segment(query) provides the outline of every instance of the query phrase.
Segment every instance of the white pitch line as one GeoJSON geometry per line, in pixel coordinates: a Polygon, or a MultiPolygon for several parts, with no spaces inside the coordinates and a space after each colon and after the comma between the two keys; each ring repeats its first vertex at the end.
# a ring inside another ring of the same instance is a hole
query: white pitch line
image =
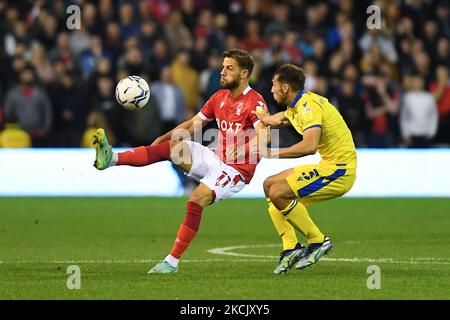
{"type": "MultiPolygon", "coordinates": [[[[114,264],[127,263],[131,264],[136,263],[149,263],[160,262],[162,259],[155,259],[141,260],[137,259],[135,260],[52,260],[40,261],[24,260],[20,260],[0,261],[0,264],[84,264],[88,263],[97,264],[114,264]]],[[[276,259],[213,259],[187,259],[181,261],[184,263],[192,263],[215,262],[272,262],[276,259]]]]}
{"type": "MultiPolygon", "coordinates": [[[[258,248],[275,247],[279,247],[279,244],[259,244],[255,245],[244,245],[215,248],[206,251],[212,254],[238,257],[242,257],[242,259],[192,259],[181,260],[185,263],[221,262],[271,262],[275,261],[279,258],[278,256],[250,254],[235,252],[231,250],[258,248]]],[[[331,258],[323,257],[320,261],[355,263],[379,263],[402,264],[425,264],[446,265],[450,265],[450,258],[438,257],[422,257],[410,258],[402,260],[390,258],[331,258]]],[[[161,259],[131,259],[127,260],[47,260],[43,261],[21,260],[6,260],[0,261],[0,264],[84,264],[88,263],[95,264],[146,263],[152,263],[161,261],[161,259]]]]}

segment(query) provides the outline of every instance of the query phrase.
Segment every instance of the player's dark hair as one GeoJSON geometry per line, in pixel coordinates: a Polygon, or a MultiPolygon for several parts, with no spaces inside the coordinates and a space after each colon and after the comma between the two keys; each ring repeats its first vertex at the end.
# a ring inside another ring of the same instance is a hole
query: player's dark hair
{"type": "Polygon", "coordinates": [[[243,69],[248,70],[249,74],[249,78],[251,74],[254,66],[254,62],[253,58],[247,51],[239,49],[234,49],[227,51],[223,52],[223,57],[226,58],[231,58],[235,60],[238,64],[241,69],[243,69]]]}
{"type": "Polygon", "coordinates": [[[305,74],[302,68],[296,65],[292,64],[284,64],[277,69],[273,76],[274,77],[278,75],[278,82],[287,84],[291,86],[292,90],[296,91],[300,91],[304,89],[305,79],[305,74]]]}

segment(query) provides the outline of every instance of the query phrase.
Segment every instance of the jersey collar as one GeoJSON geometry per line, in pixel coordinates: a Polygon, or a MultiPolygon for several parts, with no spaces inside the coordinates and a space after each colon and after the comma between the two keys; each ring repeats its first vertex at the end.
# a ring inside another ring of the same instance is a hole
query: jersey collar
{"type": "Polygon", "coordinates": [[[230,98],[234,101],[238,100],[240,99],[248,93],[252,88],[249,86],[247,86],[243,91],[243,92],[234,98],[231,97],[231,90],[229,90],[230,96],[230,98]]]}
{"type": "Polygon", "coordinates": [[[294,108],[297,103],[301,98],[304,93],[306,93],[306,90],[304,89],[301,91],[300,91],[292,103],[289,107],[294,108]]]}

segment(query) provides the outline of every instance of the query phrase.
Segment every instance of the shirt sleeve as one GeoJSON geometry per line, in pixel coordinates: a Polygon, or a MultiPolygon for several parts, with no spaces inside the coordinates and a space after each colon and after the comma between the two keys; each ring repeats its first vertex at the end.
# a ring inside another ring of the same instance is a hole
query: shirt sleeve
{"type": "Polygon", "coordinates": [[[300,109],[299,112],[299,119],[301,122],[303,128],[303,132],[311,128],[318,127],[322,128],[322,122],[323,110],[321,105],[317,102],[313,100],[310,100],[305,107],[300,109]]]}
{"type": "Polygon", "coordinates": [[[292,108],[288,107],[287,106],[287,110],[284,111],[284,118],[289,120],[292,124],[293,116],[293,112],[292,108]]]}
{"type": "Polygon", "coordinates": [[[214,111],[214,104],[216,101],[216,95],[214,95],[210,97],[210,98],[204,105],[201,109],[198,114],[202,120],[206,121],[210,121],[214,120],[215,116],[214,111]]]}

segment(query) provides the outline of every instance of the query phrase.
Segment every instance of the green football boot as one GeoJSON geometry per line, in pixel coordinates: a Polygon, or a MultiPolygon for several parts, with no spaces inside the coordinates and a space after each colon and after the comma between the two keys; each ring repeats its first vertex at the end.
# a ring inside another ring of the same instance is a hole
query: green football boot
{"type": "Polygon", "coordinates": [[[307,249],[299,243],[298,242],[296,246],[294,249],[282,251],[277,267],[274,269],[273,273],[276,274],[283,274],[289,271],[294,265],[296,263],[305,255],[307,249]]]}
{"type": "Polygon", "coordinates": [[[324,242],[315,244],[311,244],[308,246],[307,251],[304,257],[298,261],[298,262],[295,266],[296,269],[303,269],[316,263],[321,257],[329,252],[333,247],[333,245],[330,238],[326,237],[325,236],[324,242]]]}
{"type": "Polygon", "coordinates": [[[148,274],[155,273],[164,274],[169,273],[173,273],[178,271],[178,267],[172,267],[166,260],[162,261],[157,264],[147,272],[148,274]]]}
{"type": "Polygon", "coordinates": [[[104,129],[100,128],[96,132],[93,136],[93,143],[95,147],[96,151],[96,158],[94,163],[94,167],[99,170],[103,170],[107,168],[112,158],[112,148],[108,142],[104,129]]]}

